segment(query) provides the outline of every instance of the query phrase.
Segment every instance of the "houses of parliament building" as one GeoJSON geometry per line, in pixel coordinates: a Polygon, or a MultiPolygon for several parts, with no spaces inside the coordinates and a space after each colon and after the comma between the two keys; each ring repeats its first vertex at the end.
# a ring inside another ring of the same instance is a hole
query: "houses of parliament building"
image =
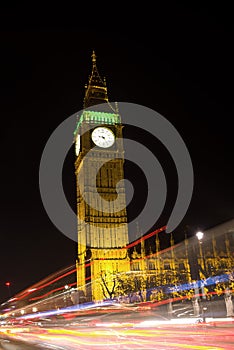
{"type": "Polygon", "coordinates": [[[74,134],[76,154],[75,171],[77,182],[77,209],[78,231],[77,274],[77,287],[91,300],[100,300],[106,297],[112,297],[116,286],[113,276],[118,276],[120,285],[127,290],[130,282],[125,279],[131,279],[132,289],[157,290],[158,286],[182,285],[194,281],[232,273],[234,262],[234,219],[228,221],[204,231],[204,236],[199,239],[195,236],[190,238],[186,237],[181,243],[175,244],[171,233],[169,248],[161,249],[160,242],[160,234],[164,229],[162,227],[148,238],[146,234],[134,243],[129,242],[126,206],[126,195],[124,185],[124,158],[123,127],[117,104],[109,103],[106,82],[99,74],[96,61],[96,56],[93,51],[92,58],[92,71],[85,89],[84,108],[77,121],[77,125],[74,134]],[[119,182],[123,184],[118,189],[118,196],[116,190],[116,186],[119,182]]]}

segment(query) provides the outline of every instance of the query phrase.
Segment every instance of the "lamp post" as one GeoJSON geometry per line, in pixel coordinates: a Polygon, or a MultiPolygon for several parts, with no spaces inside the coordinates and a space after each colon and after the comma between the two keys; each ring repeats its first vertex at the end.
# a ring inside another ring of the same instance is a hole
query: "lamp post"
{"type": "MultiPolygon", "coordinates": [[[[204,255],[203,248],[202,250],[202,245],[203,241],[202,240],[204,236],[204,233],[200,231],[199,230],[196,234],[197,240],[198,238],[199,246],[199,250],[200,256],[202,260],[202,270],[203,274],[205,277],[206,279],[206,265],[204,255]]],[[[203,307],[202,308],[202,314],[203,322],[205,322],[205,312],[207,309],[207,307],[205,306],[203,307]]],[[[201,285],[201,289],[202,299],[206,299],[206,297],[204,291],[204,285],[201,285]]],[[[200,265],[201,267],[201,264],[200,265]]],[[[200,269],[201,271],[201,268],[200,269]]]]}
{"type": "Polygon", "coordinates": [[[205,261],[204,254],[202,247],[203,240],[202,242],[204,235],[204,233],[200,231],[199,230],[196,234],[196,236],[199,242],[199,251],[202,261],[202,270],[203,274],[205,277],[206,279],[206,265],[205,261]]]}
{"type": "Polygon", "coordinates": [[[5,284],[5,285],[8,289],[9,299],[11,296],[10,288],[11,284],[8,280],[5,284]]]}

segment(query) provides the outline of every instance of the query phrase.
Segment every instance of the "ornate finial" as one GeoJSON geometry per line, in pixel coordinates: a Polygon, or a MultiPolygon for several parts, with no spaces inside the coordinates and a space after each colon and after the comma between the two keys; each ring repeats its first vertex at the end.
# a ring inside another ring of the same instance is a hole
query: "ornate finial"
{"type": "Polygon", "coordinates": [[[92,61],[94,65],[96,62],[96,55],[94,49],[92,55],[92,61]]]}

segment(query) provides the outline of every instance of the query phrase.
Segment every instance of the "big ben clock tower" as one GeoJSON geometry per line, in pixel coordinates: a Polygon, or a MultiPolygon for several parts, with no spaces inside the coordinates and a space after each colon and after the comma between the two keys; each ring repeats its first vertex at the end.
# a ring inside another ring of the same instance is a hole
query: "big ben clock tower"
{"type": "Polygon", "coordinates": [[[100,77],[96,63],[96,56],[93,51],[92,58],[92,71],[87,86],[85,87],[84,108],[78,119],[75,134],[75,140],[76,154],[75,169],[77,181],[77,205],[78,229],[77,287],[85,293],[87,300],[101,300],[108,296],[108,288],[114,288],[112,275],[130,270],[130,264],[126,249],[122,249],[128,244],[128,230],[124,182],[120,180],[124,180],[124,153],[122,137],[122,127],[121,120],[116,104],[114,107],[108,100],[106,81],[100,77]]]}

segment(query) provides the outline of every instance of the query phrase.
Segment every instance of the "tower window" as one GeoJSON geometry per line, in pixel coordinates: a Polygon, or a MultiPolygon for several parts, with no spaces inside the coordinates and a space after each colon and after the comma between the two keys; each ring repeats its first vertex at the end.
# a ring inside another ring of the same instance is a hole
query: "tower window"
{"type": "Polygon", "coordinates": [[[164,266],[165,271],[166,270],[170,270],[171,268],[169,263],[165,263],[164,266]]]}
{"type": "Polygon", "coordinates": [[[179,263],[179,270],[185,270],[185,268],[184,263],[179,263]]]}
{"type": "Polygon", "coordinates": [[[152,263],[151,260],[148,265],[149,270],[154,270],[155,269],[155,265],[153,261],[152,263]]]}
{"type": "Polygon", "coordinates": [[[132,270],[135,271],[139,271],[140,270],[139,266],[139,262],[134,262],[132,265],[132,270]]]}

